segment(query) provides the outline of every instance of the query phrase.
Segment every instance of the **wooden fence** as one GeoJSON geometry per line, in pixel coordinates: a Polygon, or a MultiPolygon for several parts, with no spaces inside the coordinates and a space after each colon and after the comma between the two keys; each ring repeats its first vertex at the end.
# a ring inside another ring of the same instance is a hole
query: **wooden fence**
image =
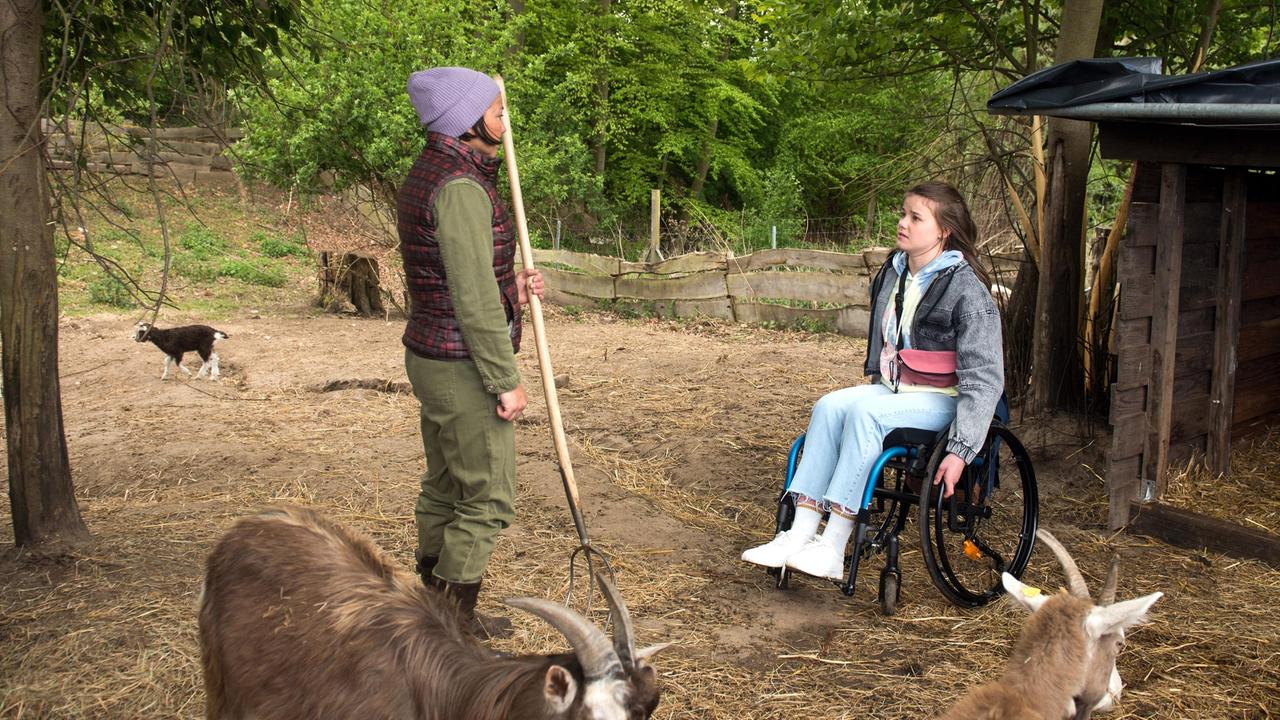
{"type": "MultiPolygon", "coordinates": [[[[534,261],[545,277],[548,300],[563,305],[592,305],[604,302],[642,306],[659,316],[676,318],[706,316],[747,323],[771,322],[789,326],[804,322],[820,323],[846,335],[865,337],[869,324],[869,282],[891,252],[889,248],[872,248],[854,254],[798,249],[765,250],[738,257],[718,252],[701,252],[688,254],[653,263],[628,262],[617,258],[560,250],[534,250],[534,261]]],[[[997,256],[992,263],[1011,272],[1017,260],[997,256]]]]}
{"type": "Polygon", "coordinates": [[[243,131],[233,128],[218,130],[200,127],[156,128],[154,132],[156,150],[153,163],[148,160],[152,129],[132,126],[87,126],[82,133],[79,125],[65,127],[47,119],[42,122],[53,170],[71,170],[79,163],[87,171],[120,174],[146,175],[152,173],[159,177],[169,177],[188,183],[195,181],[233,179],[231,157],[226,154],[227,149],[243,136],[243,131]]]}

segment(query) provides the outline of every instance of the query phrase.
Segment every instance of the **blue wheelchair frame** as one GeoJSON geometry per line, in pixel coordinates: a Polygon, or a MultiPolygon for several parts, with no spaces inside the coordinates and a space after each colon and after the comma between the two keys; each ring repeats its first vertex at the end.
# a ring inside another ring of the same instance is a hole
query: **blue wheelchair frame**
{"type": "MultiPolygon", "coordinates": [[[[880,578],[879,601],[886,613],[891,614],[896,606],[902,576],[898,567],[899,535],[905,525],[909,507],[920,504],[922,493],[903,487],[907,478],[919,478],[923,484],[932,481],[926,475],[930,457],[938,443],[945,443],[949,427],[937,432],[915,428],[899,428],[886,437],[884,447],[872,466],[856,518],[850,553],[846,560],[847,574],[844,581],[833,581],[847,597],[853,594],[861,559],[877,551],[886,552],[886,563],[880,578]],[[884,511],[884,502],[890,503],[890,508],[878,526],[871,525],[871,506],[873,501],[879,501],[878,513],[884,511]],[[898,487],[883,487],[880,481],[887,467],[897,469],[898,487]]],[[[999,485],[999,468],[998,453],[1002,439],[996,434],[989,445],[965,470],[971,480],[964,486],[978,490],[976,505],[981,507],[999,485]]],[[[805,441],[805,434],[801,434],[792,444],[788,454],[785,483],[777,505],[776,531],[788,530],[795,514],[794,498],[789,492],[805,441]]],[[[946,517],[949,532],[965,532],[964,521],[955,510],[954,494],[946,517]]],[[[1002,395],[997,405],[994,419],[1002,425],[1008,422],[1009,410],[1006,397],[1002,395]]],[[[789,571],[784,567],[769,570],[775,575],[779,589],[787,586],[789,571]]],[[[998,563],[1004,560],[991,551],[998,563]]],[[[1031,532],[1033,536],[1035,520],[1033,516],[1031,532]]],[[[936,583],[936,570],[930,567],[936,583]]]]}

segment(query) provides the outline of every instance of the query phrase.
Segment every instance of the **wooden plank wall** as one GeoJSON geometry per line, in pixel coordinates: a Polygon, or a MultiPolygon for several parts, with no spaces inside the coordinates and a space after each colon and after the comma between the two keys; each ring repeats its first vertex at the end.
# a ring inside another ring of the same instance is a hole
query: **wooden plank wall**
{"type": "MultiPolygon", "coordinates": [[[[602,256],[559,250],[534,249],[535,263],[543,272],[551,301],[566,305],[590,305],[600,301],[642,305],[663,317],[689,317],[701,315],[749,323],[772,322],[787,326],[806,321],[822,323],[846,335],[865,337],[869,323],[869,283],[891,252],[888,248],[873,248],[854,254],[787,248],[760,251],[738,258],[724,253],[690,253],[655,263],[630,262],[602,256]]],[[[1018,260],[998,255],[989,262],[1006,273],[1012,273],[1018,260]]]]}
{"type": "Polygon", "coordinates": [[[1280,176],[1250,173],[1247,183],[1245,250],[1240,306],[1237,383],[1232,418],[1233,426],[1237,432],[1261,418],[1280,411],[1280,176]]]}
{"type": "MultiPolygon", "coordinates": [[[[1188,166],[1186,179],[1181,278],[1177,296],[1177,337],[1173,372],[1166,468],[1177,468],[1202,459],[1211,448],[1221,457],[1225,438],[1209,441],[1213,420],[1228,426],[1215,412],[1211,398],[1219,366],[1231,358],[1219,345],[1218,326],[1219,300],[1230,300],[1231,293],[1219,289],[1229,276],[1219,273],[1224,239],[1223,189],[1230,172],[1242,177],[1246,189],[1245,244],[1235,359],[1237,364],[1231,396],[1230,435],[1263,416],[1280,411],[1280,178],[1271,175],[1188,166]]],[[[1155,314],[1160,314],[1156,261],[1159,241],[1161,165],[1143,162],[1139,168],[1127,229],[1120,248],[1119,269],[1121,292],[1117,322],[1118,374],[1112,386],[1111,422],[1113,433],[1107,475],[1111,504],[1110,523],[1116,528],[1128,521],[1128,503],[1138,496],[1141,477],[1147,477],[1159,487],[1163,474],[1147,464],[1156,407],[1152,342],[1155,314]]],[[[1219,377],[1219,394],[1228,385],[1219,377]]]]}

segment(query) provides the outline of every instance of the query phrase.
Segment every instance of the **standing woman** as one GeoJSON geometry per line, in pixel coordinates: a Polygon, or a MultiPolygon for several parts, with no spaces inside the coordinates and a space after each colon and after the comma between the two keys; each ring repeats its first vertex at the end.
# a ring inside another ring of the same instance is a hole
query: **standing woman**
{"type": "Polygon", "coordinates": [[[817,577],[837,579],[844,577],[844,557],[873,463],[881,452],[884,437],[896,427],[914,427],[938,431],[950,426],[945,455],[932,482],[945,484],[944,495],[950,496],[964,469],[981,449],[1003,388],[1003,356],[1000,318],[984,271],[975,259],[976,228],[962,196],[951,186],[934,180],[911,188],[905,195],[896,241],[897,248],[878,273],[871,287],[872,309],[864,374],[872,377],[872,383],[830,392],[815,404],[807,432],[804,451],[788,491],[795,496],[797,509],[791,529],[778,534],[771,542],[744,551],[742,560],[768,567],[786,567],[817,577]],[[945,352],[954,352],[954,374],[940,383],[915,373],[904,363],[903,350],[944,352],[930,359],[951,358],[945,352]],[[822,533],[818,532],[824,510],[830,513],[822,533]]]}
{"type": "Polygon", "coordinates": [[[513,271],[516,240],[513,220],[497,194],[498,149],[504,129],[499,88],[491,77],[467,68],[441,67],[413,73],[407,82],[410,99],[426,132],[426,145],[399,191],[397,209],[400,246],[411,309],[403,337],[406,371],[420,405],[420,424],[427,464],[415,510],[418,539],[417,570],[425,584],[455,599],[476,637],[506,637],[512,628],[508,619],[477,614],[475,608],[485,568],[499,532],[514,520],[515,472],[514,423],[528,403],[515,360],[521,337],[521,308],[527,301],[526,286],[541,298],[544,286],[538,272],[513,271]]]}

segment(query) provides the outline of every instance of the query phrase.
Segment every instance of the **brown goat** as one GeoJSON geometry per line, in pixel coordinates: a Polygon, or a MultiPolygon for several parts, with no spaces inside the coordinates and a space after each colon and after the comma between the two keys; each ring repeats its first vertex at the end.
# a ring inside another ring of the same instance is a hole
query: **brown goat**
{"type": "Polygon", "coordinates": [[[322,718],[433,720],[642,720],[650,716],[660,700],[655,671],[644,660],[664,645],[635,651],[627,609],[612,584],[600,579],[616,625],[612,641],[582,616],[553,602],[527,597],[507,602],[542,618],[564,634],[575,654],[503,657],[484,647],[464,630],[455,604],[443,595],[424,587],[416,576],[400,569],[370,540],[307,509],[287,507],[244,518],[227,531],[208,558],[198,620],[209,720],[272,720],[322,718]]]}
{"type": "MultiPolygon", "coordinates": [[[[1070,591],[1048,596],[1005,573],[1001,579],[1010,597],[1031,614],[1013,650],[1004,674],[997,680],[974,689],[942,716],[940,720],[1087,720],[1095,709],[1107,709],[1119,695],[1120,687],[1115,661],[1127,628],[1143,621],[1149,608],[1163,595],[1159,592],[1121,603],[1094,605],[1075,562],[1057,540],[1046,530],[1038,530],[1036,535],[1052,549],[1067,576],[1070,591]]],[[[1116,565],[1114,561],[1104,594],[1114,599],[1116,565]]]]}

